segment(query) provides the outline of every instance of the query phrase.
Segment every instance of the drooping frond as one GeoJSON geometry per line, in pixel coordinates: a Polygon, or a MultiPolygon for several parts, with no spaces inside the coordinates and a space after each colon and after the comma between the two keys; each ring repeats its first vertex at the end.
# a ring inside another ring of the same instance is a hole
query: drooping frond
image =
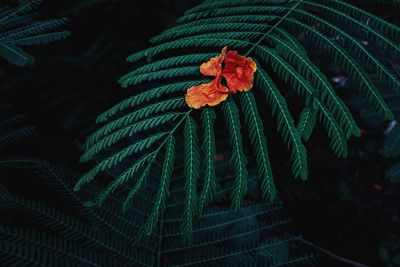
{"type": "MultiPolygon", "coordinates": [[[[134,123],[128,125],[118,130],[107,135],[103,138],[99,140],[95,143],[91,144],[90,139],[87,145],[89,148],[85,154],[81,157],[81,161],[86,161],[92,159],[94,155],[98,153],[106,148],[111,146],[124,138],[131,136],[144,130],[147,130],[159,126],[163,124],[174,120],[180,117],[183,113],[175,112],[171,112],[147,118],[134,123]]],[[[148,140],[155,140],[153,139],[147,139],[137,142],[135,148],[138,147],[140,151],[148,145],[148,140]]]]}
{"type": "Polygon", "coordinates": [[[250,133],[250,138],[255,154],[258,166],[259,177],[261,180],[261,186],[264,198],[270,201],[275,200],[277,194],[274,182],[268,154],[267,141],[266,137],[264,133],[264,129],[262,121],[260,116],[258,112],[256,102],[254,96],[251,92],[247,92],[242,95],[241,99],[243,111],[245,117],[246,123],[250,133]]]}
{"type": "Polygon", "coordinates": [[[16,8],[11,8],[5,7],[3,12],[0,13],[0,56],[7,60],[8,62],[18,66],[25,66],[34,63],[34,58],[19,46],[42,45],[58,41],[66,38],[69,36],[69,32],[65,31],[45,33],[61,26],[66,22],[66,18],[58,19],[50,19],[38,22],[32,22],[35,17],[35,14],[27,15],[27,14],[41,3],[41,1],[31,1],[31,2],[16,8]]]}
{"type": "Polygon", "coordinates": [[[159,188],[153,203],[150,214],[146,221],[142,227],[139,231],[138,236],[139,239],[143,239],[147,234],[154,230],[154,228],[158,222],[159,218],[163,216],[164,209],[166,204],[166,199],[169,193],[169,187],[170,181],[172,174],[174,165],[175,153],[175,141],[174,136],[170,135],[167,140],[165,145],[166,149],[164,160],[162,168],[162,172],[160,178],[160,183],[159,188]]]}
{"type": "MultiPolygon", "coordinates": [[[[147,164],[149,167],[153,163],[156,157],[156,153],[152,153],[144,156],[138,160],[133,164],[123,173],[111,182],[99,195],[95,201],[89,203],[90,206],[101,206],[109,195],[111,194],[118,188],[124,184],[130,179],[132,178],[134,174],[138,172],[141,168],[147,164]]],[[[135,186],[139,185],[144,182],[141,180],[146,178],[144,176],[137,180],[139,180],[135,186]]],[[[143,174],[145,174],[149,171],[144,170],[143,174]]],[[[134,189],[131,194],[135,194],[133,192],[138,190],[134,189]]],[[[127,202],[129,203],[129,199],[127,202]]]]}
{"type": "MultiPolygon", "coordinates": [[[[127,99],[122,101],[116,105],[105,112],[98,116],[97,121],[98,123],[107,121],[111,117],[117,114],[126,110],[126,109],[135,107],[143,103],[152,101],[164,95],[172,94],[178,92],[184,92],[188,88],[201,82],[201,81],[193,81],[179,82],[166,85],[155,88],[133,96],[127,99]]],[[[144,108],[141,113],[145,112],[148,109],[144,108]]],[[[108,127],[107,125],[103,127],[108,127]]]]}
{"type": "Polygon", "coordinates": [[[299,122],[297,128],[298,131],[302,138],[306,141],[309,139],[312,133],[316,123],[316,113],[312,106],[308,107],[305,107],[300,116],[299,122]]]}
{"type": "MultiPolygon", "coordinates": [[[[165,203],[166,207],[158,228],[153,231],[154,236],[137,243],[132,237],[132,230],[140,226],[139,215],[148,212],[143,202],[146,195],[139,191],[139,203],[132,203],[124,213],[119,210],[122,198],[118,195],[111,195],[108,202],[94,210],[86,208],[82,201],[95,194],[102,187],[93,182],[77,194],[72,191],[73,183],[80,176],[75,171],[37,159],[29,159],[24,167],[28,170],[27,174],[38,181],[43,182],[55,191],[59,200],[51,205],[37,201],[18,198],[0,184],[0,210],[8,222],[0,227],[0,264],[6,266],[24,265],[29,266],[45,266],[49,265],[64,266],[212,266],[269,266],[278,265],[301,266],[316,266],[316,256],[302,245],[301,237],[289,233],[290,221],[282,211],[283,206],[282,202],[266,203],[247,202],[236,212],[218,204],[204,208],[203,216],[193,223],[192,243],[187,243],[182,239],[180,214],[186,203],[175,197],[186,190],[179,185],[179,180],[184,179],[184,173],[172,176],[170,192],[171,201],[165,203]],[[68,204],[68,210],[60,208],[63,202],[68,204]],[[21,219],[30,226],[19,224],[21,219]]],[[[219,162],[217,183],[219,188],[216,193],[217,199],[228,193],[220,186],[227,177],[221,176],[229,162],[219,162]]],[[[218,146],[228,147],[228,141],[223,140],[218,146]]],[[[160,176],[154,173],[149,175],[153,179],[160,176]]]]}
{"type": "Polygon", "coordinates": [[[336,94],[332,86],[328,81],[325,75],[308,59],[307,54],[300,46],[294,47],[290,42],[282,41],[277,47],[278,53],[281,52],[283,57],[291,64],[297,67],[299,72],[309,81],[310,81],[317,90],[316,94],[320,96],[321,100],[327,103],[327,107],[331,110],[332,114],[338,118],[340,124],[348,139],[352,133],[353,134],[359,137],[360,132],[351,115],[348,109],[340,98],[336,94]]]}
{"type": "Polygon", "coordinates": [[[103,127],[98,130],[89,137],[87,143],[89,145],[91,145],[98,141],[102,138],[105,137],[114,131],[131,125],[136,122],[143,119],[147,119],[148,117],[157,113],[164,112],[177,109],[185,105],[184,100],[181,96],[177,98],[174,98],[163,101],[158,102],[145,107],[139,109],[113,121],[107,124],[103,127]]]}
{"type": "Polygon", "coordinates": [[[235,172],[234,187],[232,194],[232,206],[234,210],[238,210],[242,203],[247,190],[248,174],[246,164],[247,166],[247,160],[243,148],[241,131],[241,127],[239,115],[239,111],[236,105],[231,97],[221,105],[226,119],[227,128],[230,135],[230,141],[232,153],[230,161],[235,172]]]}
{"type": "Polygon", "coordinates": [[[259,74],[257,77],[257,81],[258,87],[262,90],[266,97],[267,101],[271,107],[273,114],[277,116],[278,124],[278,130],[281,131],[285,141],[292,150],[292,154],[293,166],[293,173],[295,177],[299,176],[305,179],[307,176],[307,170],[306,149],[301,141],[301,137],[298,132],[296,128],[292,117],[291,116],[285,100],[273,82],[263,70],[259,70],[259,74]]]}
{"type": "Polygon", "coordinates": [[[197,197],[197,182],[199,175],[199,163],[200,159],[197,135],[197,129],[195,121],[191,117],[187,117],[184,128],[184,171],[186,179],[184,188],[185,190],[185,205],[183,213],[182,231],[184,239],[190,243],[192,241],[193,219],[196,213],[197,197]]]}
{"type": "Polygon", "coordinates": [[[216,118],[216,114],[213,110],[209,108],[205,108],[202,112],[201,117],[204,131],[203,134],[202,151],[204,154],[204,178],[203,187],[199,196],[198,213],[201,214],[206,205],[212,200],[215,193],[216,181],[215,167],[216,165],[215,161],[216,149],[214,130],[214,122],[216,118]]]}
{"type": "MultiPolygon", "coordinates": [[[[147,148],[155,142],[163,137],[167,136],[168,132],[161,132],[163,133],[158,133],[135,143],[116,153],[97,164],[92,170],[83,176],[79,183],[76,184],[75,190],[79,190],[81,186],[89,182],[94,179],[99,172],[104,171],[113,167],[120,163],[120,162],[133,154],[143,150],[143,149],[147,148]]],[[[137,170],[136,164],[126,170],[125,174],[123,175],[128,174],[137,170]]],[[[151,154],[147,154],[144,159],[148,160],[146,159],[151,154]]]]}
{"type": "Polygon", "coordinates": [[[190,239],[194,214],[200,214],[214,198],[217,190],[216,161],[217,153],[216,144],[221,137],[230,140],[231,169],[234,173],[229,190],[233,209],[238,211],[246,195],[249,176],[247,160],[254,158],[257,165],[261,188],[265,197],[270,200],[275,199],[276,193],[269,158],[274,152],[268,150],[265,128],[270,131],[269,123],[261,115],[266,104],[270,107],[278,126],[277,130],[291,154],[292,175],[306,180],[308,175],[306,143],[319,123],[324,128],[332,149],[337,156],[344,157],[348,155],[347,140],[361,135],[356,120],[347,105],[346,99],[347,93],[340,91],[332,84],[328,73],[323,72],[312,51],[305,48],[304,42],[311,43],[314,49],[328,54],[331,63],[343,73],[352,85],[349,90],[354,90],[372,108],[380,120],[394,118],[389,94],[400,89],[399,74],[390,60],[393,55],[399,55],[400,28],[364,10],[342,1],[241,0],[223,0],[218,1],[206,1],[190,10],[177,20],[176,26],[151,39],[152,46],[129,56],[127,60],[135,65],[134,69],[119,79],[122,86],[132,88],[132,95],[99,115],[96,122],[101,125],[87,140],[81,161],[96,160],[97,164],[77,183],[76,189],[87,186],[101,173],[106,172],[114,178],[96,199],[103,199],[100,203],[107,204],[101,196],[111,197],[113,193],[128,185],[124,202],[124,210],[135,204],[135,200],[142,197],[141,191],[151,190],[145,199],[150,212],[144,212],[143,217],[148,218],[144,232],[154,229],[162,215],[169,189],[167,178],[151,179],[153,173],[165,168],[157,164],[158,160],[169,160],[159,153],[169,146],[176,146],[177,157],[184,162],[175,166],[175,171],[185,170],[184,179],[180,184],[183,193],[175,198],[187,199],[179,218],[183,223],[179,229],[190,239]],[[217,54],[225,46],[256,61],[255,85],[250,93],[239,92],[222,103],[222,111],[217,107],[204,107],[199,111],[190,109],[185,105],[184,96],[188,88],[211,81],[200,74],[199,65],[217,54]],[[201,149],[197,149],[197,137],[195,124],[199,127],[201,149]],[[215,129],[224,128],[224,134],[215,135],[215,129]],[[172,136],[183,143],[171,143],[172,136]],[[252,147],[247,149],[247,141],[252,147]],[[155,196],[155,203],[150,196],[155,196]]]}
{"type": "Polygon", "coordinates": [[[0,148],[4,148],[27,139],[33,137],[37,136],[37,131],[36,127],[27,123],[25,119],[26,115],[15,114],[11,106],[8,106],[0,102],[0,114],[3,118],[0,118],[0,148]]]}

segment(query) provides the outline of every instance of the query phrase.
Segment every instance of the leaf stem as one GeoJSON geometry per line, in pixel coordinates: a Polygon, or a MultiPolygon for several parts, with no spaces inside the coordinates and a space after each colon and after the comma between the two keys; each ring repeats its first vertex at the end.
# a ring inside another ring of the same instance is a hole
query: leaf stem
{"type": "Polygon", "coordinates": [[[255,44],[248,50],[244,56],[248,56],[265,38],[269,33],[270,33],[287,18],[291,13],[294,10],[298,7],[301,2],[302,4],[302,0],[299,0],[285,15],[278,20],[278,22],[273,25],[255,44]]]}
{"type": "Polygon", "coordinates": [[[348,264],[353,266],[362,267],[371,267],[370,265],[366,265],[343,257],[337,255],[332,252],[325,249],[311,242],[301,238],[301,239],[298,240],[305,244],[312,247],[317,250],[324,254],[325,254],[337,260],[348,264]]]}
{"type": "Polygon", "coordinates": [[[180,120],[169,133],[167,137],[154,152],[156,156],[158,153],[165,144],[170,136],[172,136],[174,132],[175,132],[185,119],[186,118],[188,117],[192,110],[193,109],[191,109],[186,112],[185,112],[180,120]]]}

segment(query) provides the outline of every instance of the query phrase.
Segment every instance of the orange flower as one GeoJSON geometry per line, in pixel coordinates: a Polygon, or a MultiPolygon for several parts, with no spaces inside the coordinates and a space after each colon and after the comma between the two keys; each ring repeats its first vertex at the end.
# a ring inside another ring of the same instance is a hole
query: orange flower
{"type": "Polygon", "coordinates": [[[222,71],[222,76],[225,77],[229,90],[234,93],[238,91],[242,92],[249,91],[253,86],[254,74],[256,70],[256,63],[249,57],[240,56],[236,51],[229,51],[226,55],[224,63],[226,64],[222,71]]]}
{"type": "Polygon", "coordinates": [[[194,109],[198,109],[205,105],[214,106],[227,99],[229,92],[227,87],[221,85],[219,79],[214,79],[212,82],[198,85],[192,87],[188,89],[185,98],[186,102],[188,106],[194,109]]]}
{"type": "Polygon", "coordinates": [[[226,46],[222,50],[220,55],[212,58],[207,62],[203,63],[200,67],[200,72],[206,76],[214,76],[215,78],[212,82],[193,86],[187,90],[185,97],[186,102],[189,107],[196,109],[198,109],[206,105],[213,106],[217,105],[226,99],[230,93],[249,91],[253,86],[254,74],[256,70],[256,64],[252,59],[241,56],[235,51],[228,51],[226,46]],[[222,77],[226,78],[227,87],[222,85],[221,82],[222,77]]]}

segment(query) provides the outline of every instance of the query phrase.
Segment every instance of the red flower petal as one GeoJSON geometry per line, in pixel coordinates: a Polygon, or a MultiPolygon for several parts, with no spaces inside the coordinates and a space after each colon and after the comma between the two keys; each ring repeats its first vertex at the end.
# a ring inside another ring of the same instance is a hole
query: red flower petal
{"type": "Polygon", "coordinates": [[[186,102],[189,107],[194,109],[198,109],[206,105],[213,106],[217,105],[223,101],[227,99],[229,91],[227,87],[221,85],[218,79],[211,81],[213,82],[197,85],[198,86],[193,86],[187,90],[185,97],[186,102]]]}
{"type": "Polygon", "coordinates": [[[254,74],[257,68],[255,62],[249,57],[245,57],[240,55],[235,51],[229,51],[226,56],[224,61],[225,65],[222,71],[222,76],[226,79],[229,90],[234,93],[238,91],[242,92],[245,91],[249,91],[253,86],[254,74]]]}
{"type": "Polygon", "coordinates": [[[221,72],[222,68],[222,65],[221,65],[225,58],[227,47],[225,46],[222,50],[220,55],[212,58],[208,61],[204,63],[200,66],[200,71],[203,75],[208,76],[219,76],[221,72]]]}

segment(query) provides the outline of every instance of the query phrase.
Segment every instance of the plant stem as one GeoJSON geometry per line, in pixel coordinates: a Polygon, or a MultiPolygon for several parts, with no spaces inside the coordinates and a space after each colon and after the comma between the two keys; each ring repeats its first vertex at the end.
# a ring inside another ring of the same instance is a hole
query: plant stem
{"type": "Polygon", "coordinates": [[[244,56],[248,56],[264,39],[269,33],[270,33],[287,18],[293,10],[297,8],[302,1],[303,0],[299,0],[285,15],[278,20],[278,22],[273,25],[259,40],[255,43],[254,44],[247,52],[244,56]]]}
{"type": "Polygon", "coordinates": [[[371,266],[360,263],[354,261],[337,255],[311,242],[303,239],[299,239],[301,242],[312,247],[317,250],[339,261],[349,264],[353,266],[362,267],[371,267],[371,266]]]}
{"type": "Polygon", "coordinates": [[[170,136],[177,130],[180,125],[184,120],[187,116],[188,117],[192,110],[191,108],[190,110],[183,114],[182,118],[181,119],[174,127],[169,133],[167,139],[166,137],[164,141],[163,141],[155,152],[156,156],[158,153],[164,145],[170,136]]]}

